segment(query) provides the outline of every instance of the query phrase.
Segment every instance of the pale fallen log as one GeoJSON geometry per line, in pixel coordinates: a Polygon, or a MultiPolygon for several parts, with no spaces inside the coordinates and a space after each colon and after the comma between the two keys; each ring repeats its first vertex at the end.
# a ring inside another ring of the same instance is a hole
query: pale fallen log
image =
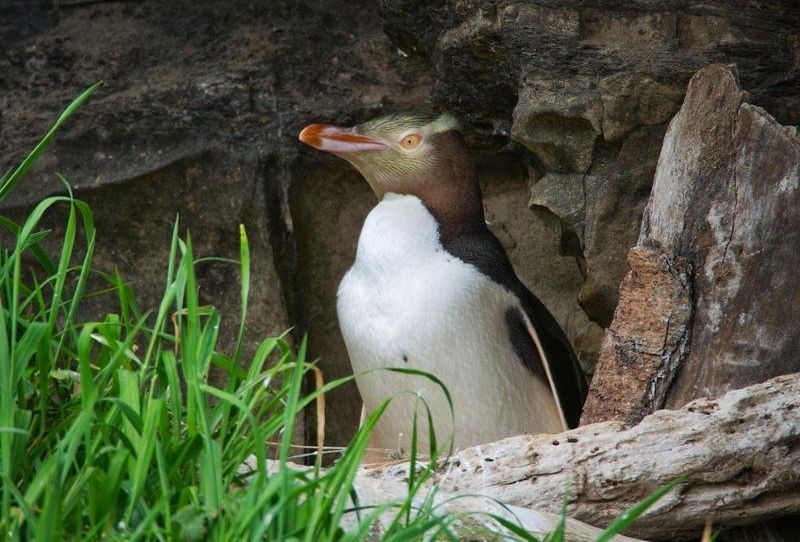
{"type": "MultiPolygon", "coordinates": [[[[478,526],[490,529],[495,532],[505,532],[500,525],[491,518],[489,514],[497,515],[516,523],[538,538],[543,538],[554,530],[559,522],[561,515],[508,504],[502,505],[492,499],[468,495],[460,495],[443,491],[435,493],[434,501],[439,513],[457,514],[461,519],[462,529],[455,528],[463,535],[478,526]]],[[[373,477],[374,471],[364,471],[357,476],[355,487],[361,505],[379,505],[389,501],[402,502],[407,492],[407,485],[401,481],[384,477],[373,477]]],[[[572,518],[565,518],[566,541],[571,542],[594,542],[603,530],[572,518]]],[[[626,536],[615,536],[613,542],[645,542],[626,536]]],[[[346,517],[348,523],[356,521],[353,513],[346,517]]],[[[387,521],[392,513],[386,513],[379,521],[387,521]]],[[[427,494],[423,490],[417,499],[421,501],[427,494]]],[[[468,537],[472,540],[482,540],[483,538],[468,537]]],[[[380,523],[375,530],[380,533],[380,523]]],[[[402,471],[395,469],[395,474],[402,471]]]]}
{"type": "MultiPolygon", "coordinates": [[[[493,513],[516,519],[533,534],[541,536],[554,529],[566,495],[568,541],[581,542],[594,540],[600,531],[591,525],[605,526],[660,486],[679,476],[687,477],[639,519],[627,534],[651,540],[699,539],[708,518],[716,528],[753,523],[800,512],[800,374],[780,376],[766,382],[730,392],[715,400],[699,399],[676,411],[658,410],[631,428],[619,422],[600,422],[555,435],[523,435],[460,451],[440,466],[429,484],[439,484],[436,503],[444,503],[439,510],[460,513],[493,513]],[[509,506],[508,512],[491,499],[509,506]]],[[[354,482],[361,506],[404,500],[408,463],[362,470],[354,482]]],[[[488,516],[472,515],[472,520],[492,525],[488,516]]],[[[633,542],[633,538],[617,537],[617,542],[633,542]]],[[[269,461],[270,470],[277,468],[277,462],[269,461]]]]}
{"type": "MultiPolygon", "coordinates": [[[[800,511],[800,374],[781,376],[764,383],[730,392],[715,400],[699,399],[676,411],[657,411],[629,429],[620,422],[605,422],[585,426],[556,435],[524,435],[458,452],[441,468],[435,480],[445,494],[481,494],[523,509],[558,513],[567,493],[567,515],[593,525],[605,525],[664,483],[684,474],[687,480],[673,489],[635,524],[629,534],[655,540],[698,539],[708,517],[716,527],[754,523],[800,511]]],[[[395,465],[363,472],[358,481],[389,488],[406,477],[406,465],[395,465]]]]}
{"type": "MultiPolygon", "coordinates": [[[[459,517],[460,525],[455,526],[455,530],[466,537],[476,532],[476,527],[482,527],[483,532],[508,533],[501,525],[492,518],[490,514],[509,520],[522,527],[535,536],[542,539],[555,530],[560,520],[560,515],[499,502],[495,499],[437,491],[433,499],[437,514],[453,514],[459,517]]],[[[404,502],[409,488],[404,480],[406,463],[396,467],[388,478],[375,469],[363,470],[356,477],[354,488],[358,496],[358,505],[364,515],[369,515],[369,508],[392,502],[404,502]]],[[[571,542],[594,542],[603,530],[572,518],[565,518],[566,541],[571,542]]],[[[380,540],[385,527],[390,522],[395,511],[391,509],[379,517],[370,532],[374,535],[370,540],[380,540]]],[[[358,518],[354,511],[344,515],[342,528],[355,530],[358,518]]],[[[251,456],[241,469],[242,473],[253,472],[255,468],[255,457],[251,456]]],[[[279,471],[280,462],[267,459],[267,471],[273,474],[279,471]]],[[[619,535],[612,538],[613,542],[647,542],[639,539],[619,535]]],[[[418,494],[415,502],[420,505],[433,488],[429,486],[418,494]]],[[[291,468],[302,470],[311,468],[303,465],[290,463],[291,468]]],[[[493,539],[489,537],[469,536],[470,540],[493,539]]]]}

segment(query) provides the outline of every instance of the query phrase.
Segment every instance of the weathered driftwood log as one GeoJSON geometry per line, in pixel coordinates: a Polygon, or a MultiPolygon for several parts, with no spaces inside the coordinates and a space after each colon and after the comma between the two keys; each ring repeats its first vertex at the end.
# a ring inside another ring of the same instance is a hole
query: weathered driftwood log
{"type": "MultiPolygon", "coordinates": [[[[501,524],[493,519],[492,515],[504,518],[522,527],[535,536],[542,538],[553,532],[561,521],[561,515],[543,511],[506,504],[494,499],[470,495],[455,494],[437,490],[432,493],[433,489],[430,485],[418,494],[417,500],[419,505],[431,494],[438,514],[453,514],[459,517],[460,524],[453,526],[454,530],[468,540],[492,539],[484,535],[508,532],[501,524]]],[[[359,473],[354,483],[354,488],[358,496],[358,506],[364,515],[369,513],[368,508],[392,502],[401,503],[405,501],[408,491],[406,476],[408,464],[401,464],[390,469],[364,470],[359,473]]],[[[565,523],[566,541],[571,542],[594,542],[602,532],[601,529],[567,516],[565,523]]],[[[397,509],[390,509],[378,517],[371,531],[370,541],[380,540],[385,528],[397,513],[397,509]]],[[[344,515],[341,527],[355,531],[359,518],[355,512],[349,512],[344,515]]],[[[256,456],[251,456],[241,467],[241,473],[254,472],[256,456]]],[[[273,474],[279,472],[280,464],[277,460],[267,460],[267,470],[273,474]]],[[[647,542],[642,540],[621,535],[613,537],[613,542],[647,542]]],[[[303,470],[311,467],[290,463],[291,468],[303,470]]]]}
{"type": "MultiPolygon", "coordinates": [[[[500,503],[488,498],[459,495],[439,490],[434,497],[438,512],[456,514],[462,518],[462,528],[455,529],[467,539],[484,539],[480,537],[469,536],[470,532],[480,532],[476,527],[490,528],[496,532],[503,532],[502,526],[491,518],[490,514],[502,517],[518,524],[537,537],[543,538],[555,530],[561,515],[534,509],[500,503]]],[[[390,469],[396,474],[387,476],[362,473],[358,478],[355,485],[360,505],[379,505],[393,500],[402,502],[407,492],[407,485],[404,480],[407,464],[390,469]]],[[[567,518],[565,523],[566,537],[569,542],[594,542],[603,530],[572,518],[567,518]]],[[[620,535],[614,538],[614,542],[642,542],[641,540],[620,535]]],[[[390,520],[390,513],[380,518],[376,530],[380,534],[382,521],[390,520]]],[[[349,514],[345,522],[352,523],[356,521],[355,514],[349,514]]],[[[426,497],[426,493],[422,492],[420,500],[426,497]]]]}
{"type": "MultiPolygon", "coordinates": [[[[524,509],[558,513],[567,495],[567,515],[593,525],[605,525],[661,485],[683,474],[687,480],[671,491],[635,524],[630,534],[656,540],[698,539],[707,517],[716,527],[752,523],[800,511],[800,374],[781,376],[761,384],[729,392],[716,400],[699,399],[676,411],[659,410],[631,428],[620,422],[606,422],[584,426],[558,435],[524,435],[458,452],[442,469],[436,480],[445,494],[481,494],[524,509]]],[[[405,476],[405,464],[364,472],[359,478],[370,478],[370,484],[396,483],[405,476]]]]}

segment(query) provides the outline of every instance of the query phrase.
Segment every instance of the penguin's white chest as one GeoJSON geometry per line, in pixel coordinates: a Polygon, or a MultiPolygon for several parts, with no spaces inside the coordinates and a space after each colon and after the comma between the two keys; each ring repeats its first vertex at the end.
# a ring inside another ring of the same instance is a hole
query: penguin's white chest
{"type": "Polygon", "coordinates": [[[408,446],[405,440],[410,433],[415,405],[421,421],[427,417],[421,398],[432,411],[437,434],[443,437],[452,432],[451,411],[444,395],[436,385],[424,378],[382,370],[364,372],[385,367],[417,369],[434,374],[446,385],[452,397],[455,414],[455,443],[459,446],[474,445],[525,432],[551,432],[560,430],[557,407],[548,387],[525,368],[514,352],[506,322],[506,312],[520,305],[515,296],[465,262],[451,255],[441,246],[436,221],[417,197],[389,195],[369,214],[362,230],[355,262],[339,285],[337,309],[341,328],[363,400],[368,412],[378,407],[386,398],[395,397],[374,433],[379,446],[391,449],[408,446]]]}

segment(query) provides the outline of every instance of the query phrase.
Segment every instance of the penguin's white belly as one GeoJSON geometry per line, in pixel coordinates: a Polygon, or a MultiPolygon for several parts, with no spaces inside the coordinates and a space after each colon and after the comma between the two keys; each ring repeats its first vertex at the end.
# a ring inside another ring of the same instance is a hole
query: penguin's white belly
{"type": "Polygon", "coordinates": [[[453,432],[456,445],[465,447],[527,432],[554,432],[562,430],[557,407],[548,386],[525,368],[514,352],[506,322],[507,310],[520,306],[516,297],[473,267],[449,254],[439,243],[437,223],[417,197],[389,195],[370,213],[362,229],[356,260],[340,284],[337,307],[340,325],[366,409],[370,413],[389,397],[394,399],[373,433],[375,445],[386,449],[407,448],[416,406],[422,446],[428,446],[425,402],[431,410],[438,439],[443,440],[453,432]],[[431,373],[442,381],[452,396],[455,431],[446,397],[437,385],[422,377],[381,370],[363,373],[372,369],[389,367],[415,369],[431,373]]]}

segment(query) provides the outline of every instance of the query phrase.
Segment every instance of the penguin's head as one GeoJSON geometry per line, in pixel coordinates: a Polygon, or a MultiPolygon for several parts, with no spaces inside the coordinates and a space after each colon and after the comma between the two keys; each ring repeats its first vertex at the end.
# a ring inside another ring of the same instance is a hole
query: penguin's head
{"type": "Polygon", "coordinates": [[[349,128],[345,128],[322,124],[312,124],[301,131],[298,138],[305,144],[334,154],[350,162],[364,177],[378,198],[389,192],[417,196],[425,200],[453,185],[473,182],[472,169],[467,149],[454,118],[446,114],[436,117],[414,114],[399,114],[380,117],[349,128]]]}

